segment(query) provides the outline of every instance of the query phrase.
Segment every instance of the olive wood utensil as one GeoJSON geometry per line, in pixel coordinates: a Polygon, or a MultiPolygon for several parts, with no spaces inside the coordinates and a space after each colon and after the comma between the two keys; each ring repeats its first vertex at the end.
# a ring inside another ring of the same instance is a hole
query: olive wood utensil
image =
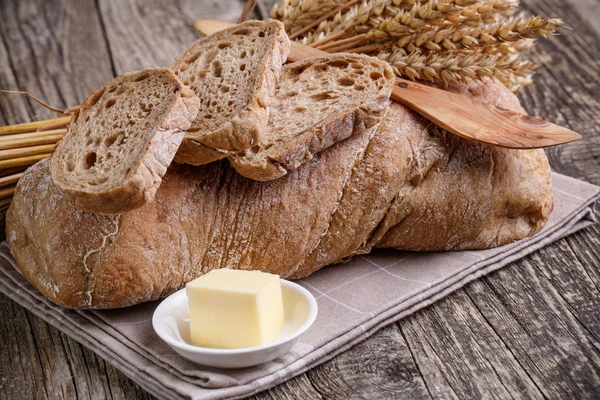
{"type": "MultiPolygon", "coordinates": [[[[581,139],[581,135],[568,129],[529,115],[523,114],[485,103],[469,97],[449,92],[400,78],[396,78],[396,84],[390,97],[408,107],[450,132],[467,139],[503,147],[525,149],[549,147],[581,139]]],[[[294,62],[307,58],[328,55],[329,53],[292,41],[288,61],[294,62]]],[[[234,25],[228,22],[215,20],[199,20],[193,26],[202,35],[207,36],[234,25]]]]}

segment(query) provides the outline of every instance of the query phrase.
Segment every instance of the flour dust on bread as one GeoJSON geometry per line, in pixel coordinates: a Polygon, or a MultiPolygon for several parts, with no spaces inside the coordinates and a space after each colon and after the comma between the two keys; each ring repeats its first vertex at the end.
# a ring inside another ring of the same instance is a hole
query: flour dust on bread
{"type": "Polygon", "coordinates": [[[280,76],[276,94],[272,101],[272,108],[267,127],[259,142],[241,154],[229,158],[232,165],[239,173],[251,179],[265,181],[278,178],[308,161],[317,153],[350,136],[357,125],[371,126],[379,119],[379,115],[387,107],[394,83],[394,75],[390,66],[385,62],[369,56],[354,54],[337,54],[324,57],[312,58],[284,66],[280,76]]]}
{"type": "MultiPolygon", "coordinates": [[[[166,296],[194,278],[215,268],[255,269],[295,278],[306,276],[329,264],[347,260],[356,254],[365,254],[375,247],[430,251],[477,249],[507,244],[538,232],[548,219],[553,204],[550,171],[544,152],[537,150],[515,150],[474,143],[444,132],[400,104],[392,103],[379,125],[355,133],[320,153],[298,169],[277,180],[262,183],[243,178],[223,162],[197,167],[174,165],[169,169],[154,201],[117,217],[78,212],[52,182],[48,174],[48,162],[40,162],[28,170],[20,180],[6,218],[7,239],[17,264],[25,277],[49,299],[63,306],[78,308],[122,307],[166,296]]],[[[488,81],[450,88],[489,103],[516,110],[520,109],[516,97],[501,85],[488,81]]]]}
{"type": "Polygon", "coordinates": [[[184,136],[184,130],[188,128],[198,112],[199,100],[190,89],[181,84],[172,71],[161,67],[121,75],[104,85],[85,100],[80,109],[73,117],[66,134],[59,144],[51,159],[50,168],[53,181],[79,210],[104,214],[117,214],[139,207],[152,200],[184,136]]]}
{"type": "Polygon", "coordinates": [[[290,50],[290,42],[280,21],[268,20],[266,21],[249,21],[224,30],[197,41],[184,50],[172,63],[170,67],[186,85],[193,89],[201,100],[200,111],[188,131],[175,159],[179,163],[201,165],[220,159],[257,144],[268,121],[271,99],[274,94],[277,78],[290,50]]]}

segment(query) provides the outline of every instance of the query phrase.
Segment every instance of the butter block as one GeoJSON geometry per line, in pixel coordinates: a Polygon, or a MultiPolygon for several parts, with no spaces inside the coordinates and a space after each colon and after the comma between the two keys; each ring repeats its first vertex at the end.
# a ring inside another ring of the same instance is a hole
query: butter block
{"type": "Polygon", "coordinates": [[[240,348],[256,346],[272,342],[283,328],[284,320],[283,303],[279,276],[258,271],[247,271],[227,269],[217,269],[190,282],[186,285],[190,314],[190,329],[192,344],[203,347],[228,348],[240,348]]]}

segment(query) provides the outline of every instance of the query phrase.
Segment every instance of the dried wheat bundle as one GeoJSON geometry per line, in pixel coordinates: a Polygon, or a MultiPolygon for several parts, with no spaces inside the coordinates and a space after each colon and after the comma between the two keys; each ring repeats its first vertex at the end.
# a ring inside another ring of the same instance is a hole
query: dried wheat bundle
{"type": "Polygon", "coordinates": [[[455,81],[464,82],[485,77],[496,77],[512,90],[517,90],[530,83],[535,64],[523,58],[523,53],[532,47],[536,37],[552,35],[565,24],[559,19],[545,19],[539,16],[519,16],[519,0],[361,0],[283,0],[272,9],[271,16],[282,21],[291,37],[304,44],[329,52],[359,52],[375,56],[390,62],[398,76],[418,80],[450,82],[455,81]]]}

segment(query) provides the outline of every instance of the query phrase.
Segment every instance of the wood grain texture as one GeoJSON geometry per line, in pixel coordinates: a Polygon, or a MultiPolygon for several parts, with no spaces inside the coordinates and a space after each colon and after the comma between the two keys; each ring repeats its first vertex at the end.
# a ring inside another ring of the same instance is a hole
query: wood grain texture
{"type": "MultiPolygon", "coordinates": [[[[471,284],[426,309],[385,328],[344,353],[296,378],[253,397],[257,399],[452,398],[596,398],[600,390],[600,227],[596,225],[556,243],[471,284]]],[[[190,23],[199,18],[236,20],[244,2],[231,0],[217,2],[185,1],[107,1],[0,1],[0,64],[0,87],[28,90],[60,107],[76,104],[95,88],[118,73],[151,65],[165,65],[187,42],[195,39],[190,23]],[[71,73],[65,78],[61,69],[71,73]]],[[[566,126],[585,135],[582,141],[547,150],[552,166],[557,171],[600,185],[600,34],[596,20],[600,19],[596,0],[522,0],[523,5],[534,12],[564,18],[573,30],[539,43],[534,55],[542,64],[533,87],[520,95],[527,112],[566,126]]],[[[152,397],[102,359],[6,298],[0,295],[0,360],[0,399],[147,399],[152,397]]],[[[50,113],[24,99],[0,95],[0,123],[24,122],[34,116],[49,117],[50,113]]],[[[258,7],[263,12],[271,6],[263,0],[258,7]]]]}

